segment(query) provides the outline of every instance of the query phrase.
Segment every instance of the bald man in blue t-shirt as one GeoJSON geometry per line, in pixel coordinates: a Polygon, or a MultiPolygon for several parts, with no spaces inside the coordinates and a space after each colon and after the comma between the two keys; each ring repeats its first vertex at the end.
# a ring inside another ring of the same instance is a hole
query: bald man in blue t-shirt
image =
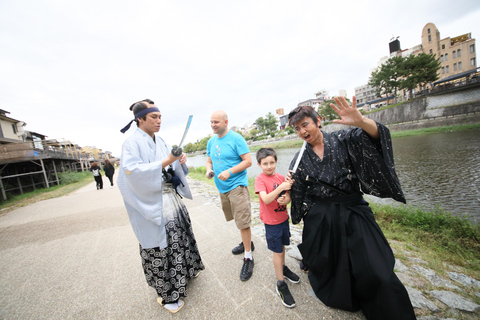
{"type": "Polygon", "coordinates": [[[210,179],[214,177],[215,184],[220,193],[220,197],[224,214],[227,221],[235,220],[237,227],[240,231],[242,242],[232,250],[232,254],[239,254],[244,253],[244,261],[240,276],[241,281],[249,280],[253,273],[254,261],[252,255],[254,248],[253,242],[251,240],[251,202],[248,187],[247,168],[251,166],[252,162],[249,148],[244,138],[239,134],[228,129],[228,117],[225,111],[214,111],[211,117],[211,126],[215,135],[208,140],[207,150],[206,176],[210,179]]]}

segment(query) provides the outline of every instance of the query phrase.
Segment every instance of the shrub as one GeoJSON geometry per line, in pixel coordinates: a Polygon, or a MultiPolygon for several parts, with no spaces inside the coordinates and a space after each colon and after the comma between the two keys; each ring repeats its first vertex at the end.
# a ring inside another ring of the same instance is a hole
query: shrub
{"type": "Polygon", "coordinates": [[[91,173],[89,171],[79,172],[73,172],[68,171],[64,172],[59,172],[58,175],[59,180],[61,185],[65,185],[70,184],[81,181],[89,177],[91,177],[91,173]]]}

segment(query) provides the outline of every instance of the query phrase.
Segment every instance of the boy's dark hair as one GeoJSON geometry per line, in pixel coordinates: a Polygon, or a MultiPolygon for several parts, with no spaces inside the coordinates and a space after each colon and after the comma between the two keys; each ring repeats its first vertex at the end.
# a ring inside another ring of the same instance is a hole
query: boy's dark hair
{"type": "Polygon", "coordinates": [[[269,156],[273,156],[276,162],[277,160],[277,155],[274,149],[270,148],[262,148],[258,150],[256,154],[257,163],[261,163],[261,160],[269,156]]]}
{"type": "Polygon", "coordinates": [[[319,115],[312,106],[300,106],[298,107],[297,107],[288,114],[288,125],[292,127],[294,127],[296,122],[300,121],[301,120],[306,117],[310,117],[316,125],[320,128],[321,128],[321,123],[318,123],[318,119],[319,115]]]}

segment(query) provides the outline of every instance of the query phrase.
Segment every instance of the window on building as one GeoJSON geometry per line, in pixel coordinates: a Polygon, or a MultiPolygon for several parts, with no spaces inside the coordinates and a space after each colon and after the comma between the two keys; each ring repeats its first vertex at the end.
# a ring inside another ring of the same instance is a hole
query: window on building
{"type": "Polygon", "coordinates": [[[470,46],[470,53],[474,53],[475,51],[475,45],[473,44],[471,45],[470,46]]]}
{"type": "Polygon", "coordinates": [[[431,35],[428,35],[428,41],[431,42],[431,35]]]}
{"type": "Polygon", "coordinates": [[[431,32],[429,27],[428,30],[428,34],[432,33],[431,32]]]}
{"type": "Polygon", "coordinates": [[[458,69],[461,70],[462,70],[462,62],[460,62],[462,61],[458,62],[458,69]]]}
{"type": "Polygon", "coordinates": [[[456,51],[453,51],[452,54],[452,58],[455,59],[456,57],[456,51]]]}
{"type": "Polygon", "coordinates": [[[433,54],[433,50],[431,48],[429,51],[430,54],[433,54]]]}
{"type": "Polygon", "coordinates": [[[457,63],[454,63],[453,66],[454,67],[454,71],[457,71],[457,63]]]}
{"type": "Polygon", "coordinates": [[[12,129],[14,134],[17,134],[17,128],[15,124],[12,124],[12,129]]]}
{"type": "Polygon", "coordinates": [[[446,61],[450,60],[448,58],[448,53],[446,53],[445,56],[445,61],[446,61]]]}
{"type": "Polygon", "coordinates": [[[457,52],[457,56],[460,57],[461,57],[461,49],[458,49],[457,52]]]}
{"type": "Polygon", "coordinates": [[[443,67],[441,67],[441,73],[444,74],[445,74],[445,68],[443,67]]]}
{"type": "Polygon", "coordinates": [[[476,67],[476,63],[475,58],[471,58],[470,62],[471,60],[471,66],[476,67]]]}
{"type": "Polygon", "coordinates": [[[444,57],[445,56],[441,55],[440,60],[442,63],[444,61],[444,57]]]}
{"type": "Polygon", "coordinates": [[[449,66],[447,64],[446,69],[446,73],[449,73],[449,66]]]}
{"type": "Polygon", "coordinates": [[[443,44],[442,47],[442,49],[445,49],[445,44],[443,44]]]}

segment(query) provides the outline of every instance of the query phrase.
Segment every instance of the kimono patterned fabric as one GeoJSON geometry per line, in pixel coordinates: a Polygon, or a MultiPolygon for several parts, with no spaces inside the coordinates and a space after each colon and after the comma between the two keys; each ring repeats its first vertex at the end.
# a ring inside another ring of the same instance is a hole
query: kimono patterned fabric
{"type": "Polygon", "coordinates": [[[188,280],[196,276],[204,267],[199,254],[187,209],[171,186],[165,186],[163,196],[163,210],[165,227],[167,232],[167,247],[163,249],[156,248],[144,249],[140,246],[140,252],[143,267],[147,283],[157,291],[158,296],[162,299],[163,303],[170,303],[186,296],[186,288],[188,280]]]}
{"type": "MultiPolygon", "coordinates": [[[[322,160],[307,143],[307,145],[298,168],[293,177],[295,181],[290,191],[292,199],[291,212],[292,222],[298,224],[303,218],[304,224],[302,242],[298,247],[305,263],[309,268],[309,279],[313,290],[318,298],[328,306],[350,311],[363,310],[367,319],[378,319],[399,320],[416,319],[407,291],[393,271],[395,261],[392,250],[378,225],[370,208],[362,195],[366,193],[381,197],[390,197],[401,202],[405,201],[394,167],[393,155],[390,135],[388,129],[381,124],[377,124],[380,135],[379,141],[372,140],[364,131],[358,128],[330,133],[323,132],[324,142],[324,155],[322,160]]],[[[289,167],[293,168],[298,152],[289,167]]]]}

